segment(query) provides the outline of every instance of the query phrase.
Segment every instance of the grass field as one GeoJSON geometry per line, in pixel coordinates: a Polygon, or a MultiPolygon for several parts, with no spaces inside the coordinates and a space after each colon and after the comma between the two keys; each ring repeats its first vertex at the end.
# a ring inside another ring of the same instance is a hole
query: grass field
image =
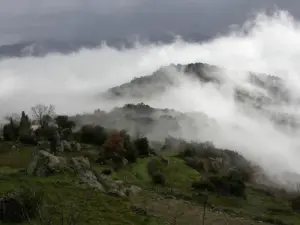
{"type": "MultiPolygon", "coordinates": [[[[45,194],[45,204],[37,220],[24,223],[25,224],[62,224],[119,225],[131,225],[135,224],[150,225],[175,224],[208,224],[222,225],[227,224],[269,224],[300,225],[300,215],[292,211],[287,199],[278,195],[269,193],[253,187],[247,187],[247,200],[233,197],[218,197],[208,193],[208,203],[203,222],[203,198],[189,188],[193,182],[202,175],[185,165],[184,161],[172,155],[168,155],[169,164],[164,170],[168,183],[164,186],[153,185],[147,171],[147,164],[152,158],[141,158],[134,164],[128,165],[112,174],[113,179],[122,180],[129,184],[134,184],[144,189],[139,196],[131,197],[113,197],[83,186],[77,183],[77,178],[69,174],[58,174],[47,177],[29,177],[24,171],[31,159],[34,148],[30,147],[23,147],[18,150],[11,150],[8,143],[1,143],[0,150],[0,194],[3,194],[20,186],[25,185],[42,190],[45,194]],[[69,222],[72,218],[76,216],[76,223],[69,222]],[[50,219],[53,223],[45,223],[50,219]]],[[[106,167],[95,164],[92,164],[95,170],[101,170],[106,167]]],[[[65,156],[72,156],[75,154],[68,154],[65,156]]],[[[76,153],[77,156],[85,153],[76,153]]]]}

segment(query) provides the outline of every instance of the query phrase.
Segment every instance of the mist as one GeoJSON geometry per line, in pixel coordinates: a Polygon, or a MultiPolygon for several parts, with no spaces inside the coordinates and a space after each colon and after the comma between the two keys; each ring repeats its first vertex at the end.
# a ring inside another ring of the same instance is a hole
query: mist
{"type": "MultiPolygon", "coordinates": [[[[223,74],[224,85],[204,84],[185,76],[171,69],[167,72],[175,80],[177,85],[170,87],[160,98],[139,100],[154,107],[175,109],[181,112],[201,112],[214,122],[205,126],[200,118],[195,115],[197,132],[190,133],[188,127],[182,127],[182,137],[186,139],[192,138],[199,141],[212,141],[217,147],[234,149],[264,168],[267,174],[273,177],[276,176],[277,181],[287,185],[284,173],[300,173],[300,166],[298,162],[300,145],[299,130],[290,131],[275,126],[273,121],[262,116],[259,112],[243,109],[235,102],[233,92],[235,87],[245,87],[253,93],[259,91],[248,82],[246,78],[247,71],[251,71],[275,75],[284,80],[287,87],[292,96],[299,96],[300,84],[299,78],[300,70],[300,23],[293,18],[288,12],[279,11],[269,15],[262,13],[258,14],[255,18],[246,22],[243,26],[229,30],[227,34],[202,43],[189,43],[179,39],[169,44],[149,44],[137,43],[133,48],[115,49],[104,44],[97,48],[91,50],[85,49],[67,55],[57,54],[50,54],[44,57],[7,58],[0,61],[0,103],[2,107],[1,117],[24,110],[28,112],[32,105],[39,103],[55,105],[57,113],[72,114],[91,112],[96,109],[109,110],[116,106],[137,101],[132,99],[125,99],[121,101],[109,101],[94,97],[99,93],[103,92],[110,88],[127,82],[134,78],[151,74],[161,67],[171,64],[184,64],[198,62],[208,63],[228,69],[223,74]]],[[[299,106],[295,104],[289,104],[272,108],[272,112],[299,114],[299,106]]]]}

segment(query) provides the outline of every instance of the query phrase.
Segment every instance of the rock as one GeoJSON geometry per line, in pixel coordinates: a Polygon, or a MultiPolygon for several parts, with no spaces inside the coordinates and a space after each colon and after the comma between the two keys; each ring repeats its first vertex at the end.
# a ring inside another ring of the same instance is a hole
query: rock
{"type": "Polygon", "coordinates": [[[127,195],[124,193],[125,192],[117,189],[112,189],[110,190],[106,193],[112,196],[120,197],[124,197],[127,195]]]}
{"type": "Polygon", "coordinates": [[[78,143],[74,142],[76,143],[72,143],[72,147],[73,151],[79,152],[80,150],[81,152],[81,145],[82,144],[78,143]]]}
{"type": "Polygon", "coordinates": [[[55,156],[52,154],[43,150],[39,150],[33,157],[33,159],[27,168],[27,174],[37,176],[47,176],[55,172],[61,172],[66,170],[70,171],[70,170],[78,173],[78,172],[82,170],[86,170],[90,169],[90,165],[89,160],[83,157],[74,157],[70,159],[64,158],[66,157],[61,157],[55,156]]]}
{"type": "Polygon", "coordinates": [[[61,148],[62,148],[64,152],[71,152],[72,150],[72,148],[71,143],[65,140],[62,140],[61,143],[61,148]]]}
{"type": "MultiPolygon", "coordinates": [[[[32,161],[29,165],[27,169],[27,174],[37,176],[47,176],[56,172],[66,171],[71,171],[77,174],[80,182],[105,193],[116,196],[126,196],[126,189],[123,181],[119,180],[115,182],[112,178],[92,169],[90,163],[88,159],[84,157],[74,157],[69,159],[62,157],[55,156],[48,152],[41,150],[35,154],[32,161]]],[[[128,192],[138,192],[137,188],[132,187],[128,192]]]]}
{"type": "Polygon", "coordinates": [[[124,157],[122,163],[123,161],[123,166],[129,165],[128,164],[128,160],[125,158],[124,157]]]}
{"type": "Polygon", "coordinates": [[[124,181],[120,180],[115,180],[117,181],[114,181],[116,185],[120,187],[124,185],[124,181]]]}
{"type": "Polygon", "coordinates": [[[84,157],[75,157],[71,158],[69,162],[69,166],[75,171],[86,170],[90,169],[90,164],[88,159],[84,157]]]}
{"type": "Polygon", "coordinates": [[[164,156],[160,156],[160,159],[162,163],[166,166],[169,164],[169,160],[164,156]]]}
{"type": "Polygon", "coordinates": [[[131,187],[126,189],[126,195],[128,196],[135,195],[139,194],[142,190],[140,187],[133,185],[131,187]]]}
{"type": "Polygon", "coordinates": [[[61,170],[65,169],[66,163],[61,157],[57,157],[44,150],[41,150],[35,154],[33,159],[31,163],[29,165],[27,169],[27,174],[31,175],[40,176],[47,176],[55,172],[61,171],[61,170]]]}
{"type": "Polygon", "coordinates": [[[81,181],[89,186],[97,189],[103,192],[105,192],[105,188],[103,186],[98,180],[94,173],[90,170],[82,171],[84,170],[80,171],[79,172],[79,177],[81,181]]]}

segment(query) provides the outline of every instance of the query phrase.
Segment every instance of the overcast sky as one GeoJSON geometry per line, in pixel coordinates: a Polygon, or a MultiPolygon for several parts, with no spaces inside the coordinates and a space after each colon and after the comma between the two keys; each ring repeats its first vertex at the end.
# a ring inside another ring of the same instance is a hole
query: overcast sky
{"type": "Polygon", "coordinates": [[[97,40],[103,38],[122,38],[138,34],[146,36],[151,35],[158,35],[164,32],[170,32],[182,34],[199,33],[210,36],[226,29],[229,25],[243,23],[248,16],[252,13],[260,9],[273,8],[276,4],[279,8],[288,10],[296,17],[300,17],[300,0],[49,0],[0,0],[0,44],[12,43],[17,41],[49,39],[64,40],[97,40]]]}

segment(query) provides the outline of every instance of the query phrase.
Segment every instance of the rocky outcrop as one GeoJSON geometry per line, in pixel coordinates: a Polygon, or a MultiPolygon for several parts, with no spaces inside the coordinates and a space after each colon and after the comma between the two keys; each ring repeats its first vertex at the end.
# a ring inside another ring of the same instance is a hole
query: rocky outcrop
{"type": "Polygon", "coordinates": [[[27,174],[35,176],[47,176],[55,172],[60,172],[66,169],[67,169],[67,163],[65,158],[55,156],[48,152],[44,150],[40,150],[34,155],[33,159],[27,168],[27,174]]]}
{"type": "Polygon", "coordinates": [[[62,140],[60,144],[59,151],[64,152],[75,152],[73,151],[77,152],[81,151],[81,147],[80,143],[74,142],[70,142],[66,140],[62,140]]]}
{"type": "Polygon", "coordinates": [[[92,168],[88,159],[84,157],[77,157],[69,158],[55,156],[46,151],[40,150],[34,157],[31,163],[28,165],[27,172],[28,175],[39,176],[48,176],[54,173],[66,171],[73,172],[78,178],[80,184],[84,184],[90,187],[111,195],[118,196],[134,195],[140,192],[141,190],[139,187],[133,186],[128,187],[124,182],[119,180],[115,181],[111,177],[107,176],[102,173],[97,171],[92,168]]]}
{"type": "Polygon", "coordinates": [[[140,187],[133,185],[131,187],[127,188],[126,193],[126,195],[131,196],[133,196],[139,194],[142,190],[140,187]]]}

